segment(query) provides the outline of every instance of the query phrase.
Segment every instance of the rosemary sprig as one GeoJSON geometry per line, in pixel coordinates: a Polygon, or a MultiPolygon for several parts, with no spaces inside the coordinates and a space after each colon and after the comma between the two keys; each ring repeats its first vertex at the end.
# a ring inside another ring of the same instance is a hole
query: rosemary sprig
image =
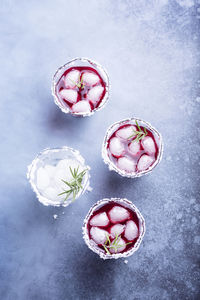
{"type": "Polygon", "coordinates": [[[134,130],[132,135],[129,137],[128,138],[128,139],[132,138],[136,136],[136,138],[131,142],[138,142],[142,139],[148,134],[146,129],[144,126],[144,131],[142,130],[137,121],[136,119],[135,121],[136,125],[138,129],[137,131],[134,130]]]}
{"type": "Polygon", "coordinates": [[[79,76],[78,82],[76,82],[70,79],[72,83],[78,87],[79,88],[84,89],[85,85],[83,82],[83,77],[80,81],[80,73],[79,76]]]}
{"type": "Polygon", "coordinates": [[[82,172],[78,173],[79,167],[79,165],[76,169],[75,167],[72,171],[71,165],[69,168],[72,176],[72,180],[68,182],[62,179],[61,180],[67,185],[69,189],[68,189],[63,192],[57,195],[60,196],[66,194],[64,201],[67,201],[70,195],[72,194],[73,198],[73,202],[74,201],[77,195],[81,189],[83,189],[82,185],[83,178],[85,175],[87,171],[87,169],[83,170],[82,172]]]}
{"type": "Polygon", "coordinates": [[[116,234],[115,238],[113,242],[111,242],[108,234],[106,235],[107,237],[107,239],[104,245],[103,243],[102,245],[107,254],[111,254],[109,250],[110,249],[114,249],[116,254],[116,251],[117,253],[118,248],[125,246],[132,243],[133,242],[129,242],[123,245],[120,245],[119,243],[121,238],[122,237],[118,235],[120,234],[116,234]]]}

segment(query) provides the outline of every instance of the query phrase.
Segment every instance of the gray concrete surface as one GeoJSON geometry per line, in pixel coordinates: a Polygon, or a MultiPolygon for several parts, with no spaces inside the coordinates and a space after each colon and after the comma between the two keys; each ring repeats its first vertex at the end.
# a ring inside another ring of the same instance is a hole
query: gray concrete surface
{"type": "Polygon", "coordinates": [[[200,1],[186,0],[95,1],[59,0],[50,1],[0,0],[0,61],[1,69],[0,90],[1,94],[0,107],[0,136],[1,146],[0,169],[0,300],[63,300],[82,299],[95,300],[198,299],[199,268],[198,268],[200,239],[198,221],[200,207],[199,198],[199,186],[200,120],[199,115],[200,95],[199,60],[200,56],[199,41],[200,1]],[[139,208],[146,220],[147,231],[139,251],[129,258],[126,265],[123,260],[105,262],[89,250],[83,242],[81,228],[83,220],[91,205],[103,197],[126,197],[139,208]],[[64,209],[45,207],[38,202],[26,178],[27,166],[39,151],[47,147],[63,146],[67,145],[79,150],[91,167],[91,183],[93,191],[84,196],[75,203],[64,209]],[[151,175],[134,180],[125,179],[109,171],[101,158],[101,145],[107,127],[114,122],[130,116],[136,116],[148,121],[162,133],[165,146],[163,160],[151,175]],[[54,104],[50,89],[52,76],[58,67],[76,56],[84,56],[96,60],[106,68],[110,77],[112,88],[108,106],[90,118],[80,119],[65,115],[54,104]],[[54,221],[53,214],[58,214],[58,219],[54,221]]]}

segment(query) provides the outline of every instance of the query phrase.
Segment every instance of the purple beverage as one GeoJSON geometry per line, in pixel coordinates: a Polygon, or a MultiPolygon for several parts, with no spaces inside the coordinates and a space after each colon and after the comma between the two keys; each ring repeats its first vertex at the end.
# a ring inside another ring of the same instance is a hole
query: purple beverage
{"type": "Polygon", "coordinates": [[[161,135],[148,123],[138,119],[128,119],[116,123],[109,128],[106,135],[103,146],[102,153],[105,162],[109,165],[110,169],[113,169],[123,176],[132,177],[137,177],[142,175],[150,171],[157,165],[161,158],[163,148],[161,135]]]}
{"type": "Polygon", "coordinates": [[[85,59],[75,59],[62,67],[58,70],[54,76],[53,87],[52,89],[56,104],[61,108],[64,112],[82,116],[91,115],[95,111],[100,109],[105,103],[108,97],[108,79],[107,75],[101,66],[89,60],[85,59]]]}
{"type": "Polygon", "coordinates": [[[120,199],[114,198],[112,199],[105,199],[98,202],[90,211],[85,221],[84,232],[84,238],[88,247],[98,254],[103,258],[112,258],[125,257],[130,255],[137,250],[144,234],[145,229],[144,220],[137,208],[129,201],[126,199],[120,199]]]}

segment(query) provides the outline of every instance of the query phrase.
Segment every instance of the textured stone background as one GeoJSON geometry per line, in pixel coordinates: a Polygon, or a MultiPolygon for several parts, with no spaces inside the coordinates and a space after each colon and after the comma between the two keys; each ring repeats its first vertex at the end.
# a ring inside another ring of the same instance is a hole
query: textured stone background
{"type": "Polygon", "coordinates": [[[194,299],[198,299],[198,254],[200,239],[198,223],[199,203],[199,152],[200,120],[199,116],[200,96],[199,60],[200,56],[199,37],[200,1],[186,0],[124,0],[119,1],[35,0],[0,0],[0,60],[1,70],[0,89],[1,93],[0,108],[1,153],[0,164],[0,300],[65,300],[80,299],[97,300],[194,299]],[[86,247],[82,239],[81,230],[82,222],[91,205],[103,197],[126,197],[134,202],[146,219],[147,231],[143,242],[138,252],[128,259],[128,265],[123,260],[113,261],[102,261],[86,247]],[[67,145],[79,149],[91,168],[91,184],[94,190],[66,209],[43,207],[37,200],[26,179],[27,166],[41,149],[48,147],[63,146],[67,145]],[[163,160],[151,175],[134,180],[125,179],[109,171],[102,161],[100,153],[102,141],[107,127],[114,122],[130,116],[136,116],[147,120],[161,132],[164,138],[165,148],[163,160]],[[96,60],[106,68],[110,76],[112,91],[107,107],[90,118],[79,119],[64,115],[54,104],[50,89],[52,76],[58,66],[77,56],[84,56],[96,60]],[[53,214],[58,214],[58,219],[54,221],[53,214]]]}

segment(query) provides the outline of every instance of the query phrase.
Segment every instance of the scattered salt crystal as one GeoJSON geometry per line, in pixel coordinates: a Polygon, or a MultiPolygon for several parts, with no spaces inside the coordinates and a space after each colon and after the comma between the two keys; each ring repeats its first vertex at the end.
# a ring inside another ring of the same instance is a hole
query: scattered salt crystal
{"type": "Polygon", "coordinates": [[[129,151],[130,151],[133,156],[134,154],[134,156],[139,154],[140,150],[140,143],[136,141],[134,141],[130,143],[129,146],[129,151]]]}
{"type": "Polygon", "coordinates": [[[92,110],[91,109],[89,102],[85,100],[81,100],[83,101],[80,101],[76,103],[72,106],[72,112],[77,113],[88,113],[92,110]]]}
{"type": "Polygon", "coordinates": [[[128,264],[128,260],[124,260],[124,263],[127,264],[128,264]]]}
{"type": "Polygon", "coordinates": [[[151,137],[147,136],[145,137],[141,140],[141,143],[143,147],[145,152],[146,152],[150,155],[153,155],[156,151],[154,140],[151,137]]]}
{"type": "Polygon", "coordinates": [[[114,239],[116,236],[117,235],[118,236],[122,234],[125,228],[125,225],[120,224],[116,224],[112,226],[110,230],[110,233],[114,239]]]}
{"type": "Polygon", "coordinates": [[[100,79],[99,76],[91,72],[84,72],[84,74],[82,76],[83,84],[90,86],[94,86],[95,84],[99,83],[100,79]]]}
{"type": "Polygon", "coordinates": [[[93,240],[98,244],[104,244],[106,242],[108,233],[106,230],[101,229],[97,227],[93,227],[90,229],[90,233],[93,240]]]}
{"type": "Polygon", "coordinates": [[[129,137],[133,135],[134,131],[136,131],[136,127],[131,125],[129,126],[125,126],[124,128],[120,129],[116,132],[116,136],[124,139],[128,139],[129,137]]]}
{"type": "Polygon", "coordinates": [[[79,80],[80,76],[80,72],[77,70],[72,70],[72,71],[68,73],[65,77],[64,83],[65,81],[65,86],[68,88],[72,88],[76,87],[76,84],[79,80]]]}
{"type": "MultiPolygon", "coordinates": [[[[121,238],[119,238],[117,243],[118,245],[117,249],[113,248],[109,248],[109,251],[114,254],[115,253],[119,253],[123,251],[126,247],[126,245],[125,241],[121,238]],[[119,247],[120,246],[122,247],[119,247]]],[[[111,243],[111,247],[112,245],[114,241],[111,243]]]]}
{"type": "Polygon", "coordinates": [[[122,157],[118,159],[117,165],[119,169],[129,172],[135,172],[136,166],[135,161],[126,157],[122,157]]]}
{"type": "Polygon", "coordinates": [[[138,235],[138,230],[137,226],[134,221],[131,220],[127,222],[126,225],[125,231],[124,235],[126,239],[130,241],[135,239],[138,235]]]}
{"type": "Polygon", "coordinates": [[[104,213],[100,213],[94,216],[90,221],[90,225],[95,226],[107,226],[109,224],[109,220],[107,215],[106,212],[102,212],[104,213]]]}
{"type": "Polygon", "coordinates": [[[71,103],[76,103],[77,99],[78,99],[78,95],[77,91],[70,89],[62,89],[60,92],[61,97],[71,103]]]}
{"type": "Polygon", "coordinates": [[[42,167],[40,167],[37,172],[37,187],[42,190],[43,189],[47,187],[48,186],[50,181],[49,176],[46,170],[42,167]]]}
{"type": "Polygon", "coordinates": [[[53,217],[54,219],[58,219],[58,215],[56,214],[54,214],[53,217]]]}
{"type": "Polygon", "coordinates": [[[103,87],[98,85],[99,86],[96,86],[90,89],[87,95],[87,100],[93,102],[91,103],[96,104],[101,98],[102,94],[104,90],[104,88],[103,87]]]}
{"type": "Polygon", "coordinates": [[[115,223],[124,221],[130,218],[130,214],[128,210],[120,206],[114,206],[109,212],[109,216],[112,223],[115,223]]]}
{"type": "Polygon", "coordinates": [[[137,168],[139,171],[143,171],[147,169],[151,166],[154,161],[154,159],[148,155],[144,155],[146,154],[142,155],[138,162],[137,167],[137,168]]]}
{"type": "Polygon", "coordinates": [[[94,189],[90,186],[88,186],[87,191],[90,192],[94,189]]]}
{"type": "Polygon", "coordinates": [[[113,137],[110,141],[109,148],[111,152],[113,155],[118,157],[124,153],[125,151],[124,145],[123,144],[119,138],[115,137],[113,137]]]}

